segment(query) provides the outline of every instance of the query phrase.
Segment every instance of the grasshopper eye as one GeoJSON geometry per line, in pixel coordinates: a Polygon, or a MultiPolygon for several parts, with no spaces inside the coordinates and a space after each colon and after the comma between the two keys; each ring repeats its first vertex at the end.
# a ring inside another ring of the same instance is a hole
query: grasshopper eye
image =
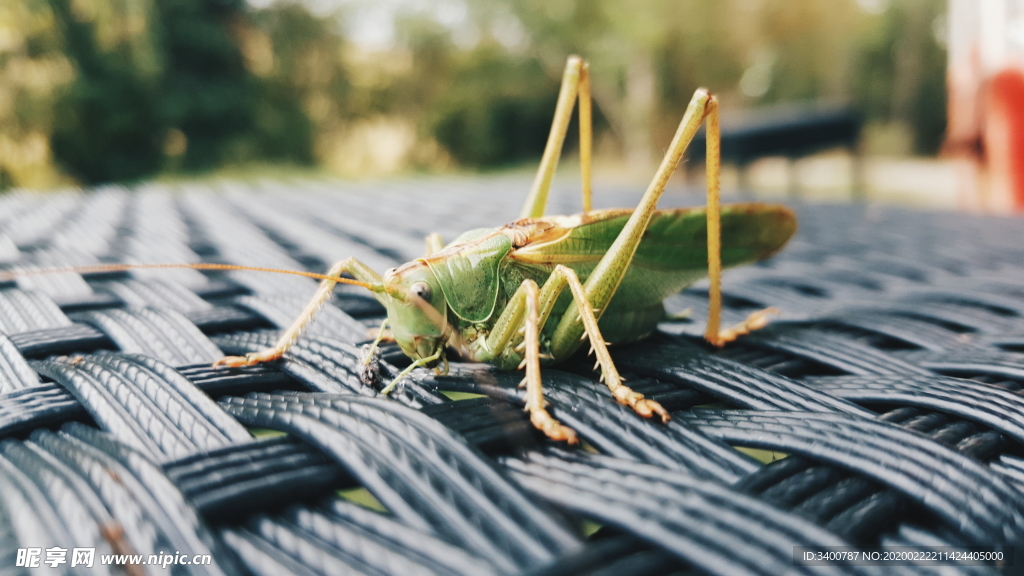
{"type": "Polygon", "coordinates": [[[410,289],[412,293],[426,301],[430,302],[432,294],[432,291],[429,285],[425,282],[420,281],[413,284],[410,289]]]}

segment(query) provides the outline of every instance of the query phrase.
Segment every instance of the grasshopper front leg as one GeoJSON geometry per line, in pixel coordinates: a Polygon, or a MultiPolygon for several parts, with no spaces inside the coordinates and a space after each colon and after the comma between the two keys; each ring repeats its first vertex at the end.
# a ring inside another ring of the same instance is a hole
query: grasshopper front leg
{"type": "MultiPolygon", "coordinates": [[[[249,366],[278,359],[292,346],[308,324],[331,296],[338,281],[325,278],[321,283],[315,295],[289,328],[282,334],[275,346],[243,356],[227,356],[215,362],[214,367],[223,366],[236,367],[249,366]]],[[[325,275],[335,278],[346,272],[350,273],[357,279],[368,283],[375,287],[383,286],[381,277],[369,267],[354,258],[349,258],[334,264],[325,275]]],[[[371,288],[376,296],[378,292],[375,288],[371,288]]]]}

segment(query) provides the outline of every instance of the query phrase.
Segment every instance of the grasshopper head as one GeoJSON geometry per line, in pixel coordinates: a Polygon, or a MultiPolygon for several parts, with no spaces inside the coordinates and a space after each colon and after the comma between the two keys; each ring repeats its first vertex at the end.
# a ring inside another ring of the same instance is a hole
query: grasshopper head
{"type": "Polygon", "coordinates": [[[447,306],[443,291],[435,276],[423,262],[415,261],[385,272],[384,283],[388,296],[385,300],[390,327],[396,341],[406,355],[415,360],[432,356],[444,349],[450,334],[447,318],[447,306]]]}

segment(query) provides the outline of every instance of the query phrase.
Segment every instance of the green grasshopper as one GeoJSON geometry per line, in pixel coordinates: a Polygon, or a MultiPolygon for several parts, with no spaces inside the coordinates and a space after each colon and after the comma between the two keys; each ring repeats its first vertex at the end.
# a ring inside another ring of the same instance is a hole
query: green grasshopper
{"type": "Polygon", "coordinates": [[[502,369],[525,368],[526,408],[534,425],[552,439],[576,442],[575,432],[549,416],[543,399],[540,365],[565,360],[588,339],[602,376],[616,400],[646,417],[658,414],[664,422],[670,418],[664,407],[623,385],[605,342],[623,343],[639,340],[651,334],[664,316],[663,300],[709,273],[712,282],[706,339],[717,347],[763,325],[771,309],[756,312],[738,326],[719,331],[721,301],[720,278],[722,263],[736,265],[764,258],[781,249],[796,230],[796,216],[785,206],[748,203],[719,208],[720,137],[717,99],[704,89],[696,90],[665,157],[636,209],[591,210],[590,178],[592,123],[588,66],[578,56],[568,58],[551,130],[541,164],[519,219],[501,228],[471,230],[444,247],[436,234],[428,238],[427,256],[387,271],[383,277],[351,257],[332,266],[314,298],[274,347],[242,357],[223,358],[217,365],[242,366],[281,358],[332,292],[337,278],[346,272],[364,284],[387,309],[387,320],[396,343],[414,362],[382,391],[388,394],[414,367],[433,367],[444,361],[450,344],[467,360],[492,363],[502,369]],[[707,209],[656,210],[656,204],[691,139],[707,119],[707,209]],[[544,216],[547,197],[577,97],[579,101],[580,147],[584,213],[573,216],[544,216]],[[724,247],[720,242],[722,225],[727,230],[724,247]]]}
{"type": "MultiPolygon", "coordinates": [[[[670,418],[663,406],[624,386],[606,344],[638,341],[651,334],[666,315],[661,301],[708,274],[711,282],[706,339],[716,347],[765,325],[771,309],[758,311],[733,328],[719,330],[721,305],[720,268],[764,259],[782,248],[796,230],[796,216],[785,206],[748,203],[719,207],[720,136],[717,99],[706,90],[698,88],[649,187],[636,209],[591,210],[590,176],[592,127],[588,65],[576,56],[568,58],[547,146],[520,219],[500,228],[469,231],[445,246],[436,234],[427,238],[427,255],[380,275],[352,257],[334,264],[325,275],[303,274],[323,279],[315,296],[273,347],[241,357],[225,357],[214,365],[240,367],[278,359],[289,350],[339,282],[364,286],[388,310],[375,346],[382,340],[387,324],[400,349],[414,361],[382,391],[387,394],[416,367],[447,367],[446,349],[455,348],[463,359],[492,363],[502,369],[525,369],[526,405],[532,424],[552,439],[576,443],[576,432],[556,421],[545,409],[540,367],[567,359],[588,339],[604,381],[616,400],[647,418],[656,414],[665,422],[670,418]],[[707,119],[707,209],[656,210],[656,204],[691,139],[707,119]],[[577,99],[579,103],[580,149],[584,213],[572,216],[544,216],[547,197],[577,99]]],[[[197,268],[239,268],[225,265],[186,265],[197,268]]]]}

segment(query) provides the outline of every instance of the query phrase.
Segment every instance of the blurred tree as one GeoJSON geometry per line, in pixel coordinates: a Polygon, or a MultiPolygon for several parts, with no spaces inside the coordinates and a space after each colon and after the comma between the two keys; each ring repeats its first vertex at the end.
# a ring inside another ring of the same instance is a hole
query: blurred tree
{"type": "Polygon", "coordinates": [[[432,104],[428,120],[432,133],[457,161],[465,165],[487,167],[510,164],[537,157],[542,153],[549,131],[558,91],[558,83],[547,74],[539,60],[510,55],[494,43],[479,46],[456,60],[451,82],[432,104]]]}
{"type": "Polygon", "coordinates": [[[346,106],[351,86],[342,59],[343,39],[329,20],[312,15],[307,9],[295,4],[280,4],[255,12],[252,18],[253,27],[244,33],[243,46],[249,69],[259,78],[259,98],[255,114],[255,134],[252,141],[255,156],[309,165],[315,162],[314,145],[318,135],[338,129],[349,114],[346,106]]]}
{"type": "Polygon", "coordinates": [[[944,53],[935,40],[933,24],[944,8],[943,0],[902,0],[876,3],[886,10],[878,16],[857,0],[641,0],[471,0],[479,24],[484,30],[511,16],[521,23],[528,38],[526,53],[540,57],[552,77],[559,72],[566,54],[581,53],[592,62],[595,100],[635,166],[643,166],[667,143],[689,98],[698,86],[706,86],[723,98],[725,115],[737,108],[777,102],[821,99],[859,103],[873,119],[906,121],[913,130],[916,152],[933,153],[944,127],[944,53]]]}
{"type": "Polygon", "coordinates": [[[395,24],[398,44],[409,54],[408,66],[404,67],[388,81],[388,86],[376,92],[374,100],[378,103],[376,112],[399,111],[412,117],[429,118],[432,105],[452,87],[460,61],[467,59],[453,43],[450,30],[428,17],[419,14],[400,16],[395,24]]]}
{"type": "Polygon", "coordinates": [[[253,128],[255,108],[258,96],[256,83],[245,68],[242,55],[234,35],[234,29],[242,24],[247,17],[245,0],[157,0],[153,14],[153,34],[160,47],[164,62],[154,98],[155,112],[161,123],[151,135],[163,146],[168,129],[179,130],[185,136],[185,148],[180,167],[189,170],[213,168],[243,155],[239,150],[253,128]]]}
{"type": "Polygon", "coordinates": [[[52,146],[57,162],[73,175],[87,182],[134,179],[152,174],[161,167],[163,156],[161,138],[166,127],[158,108],[159,66],[138,56],[144,52],[133,48],[135,38],[111,38],[111,34],[98,33],[103,18],[111,19],[111,15],[87,10],[104,4],[85,5],[65,0],[49,0],[64,42],[65,52],[76,68],[77,77],[61,94],[55,107],[56,115],[52,137],[52,146]]]}
{"type": "Polygon", "coordinates": [[[673,11],[688,11],[689,3],[682,4],[668,0],[639,0],[627,3],[610,0],[495,0],[479,12],[487,27],[496,25],[496,20],[506,16],[495,8],[496,4],[507,9],[522,22],[529,37],[531,49],[546,65],[551,75],[555,76],[561,69],[568,54],[580,53],[591,62],[593,95],[597,104],[622,142],[627,156],[634,166],[646,168],[653,156],[652,132],[657,101],[657,72],[655,68],[658,49],[665,43],[673,11]]]}
{"type": "Polygon", "coordinates": [[[922,154],[935,154],[941,145],[946,123],[946,52],[936,35],[936,24],[945,12],[945,2],[941,0],[903,0],[890,3],[887,10],[879,16],[877,25],[867,28],[860,39],[856,76],[852,83],[861,106],[871,120],[903,123],[911,129],[913,151],[922,154]]]}
{"type": "Polygon", "coordinates": [[[346,43],[340,16],[312,14],[302,0],[279,0],[257,10],[242,0],[17,0],[0,4],[0,183],[55,182],[49,154],[69,174],[86,183],[143,178],[160,171],[205,170],[232,163],[260,161],[323,165],[353,174],[376,164],[384,172],[411,166],[437,167],[450,158],[465,166],[496,166],[538,157],[543,148],[566,55],[579,52],[591,62],[600,143],[610,143],[637,167],[647,169],[670,137],[695,87],[707,86],[722,98],[724,113],[760,104],[822,98],[857,102],[873,121],[912,128],[914,151],[932,153],[944,128],[944,52],[933,31],[944,0],[502,0],[420,0],[411,11],[398,8],[396,45],[381,51],[346,43]],[[457,5],[468,8],[468,20],[456,25],[438,14],[457,5]]]}
{"type": "Polygon", "coordinates": [[[229,30],[230,19],[243,17],[244,0],[162,0],[152,4],[144,0],[110,0],[90,3],[50,0],[68,55],[75,66],[77,76],[60,97],[55,107],[57,118],[52,138],[56,160],[72,175],[86,182],[130,180],[149,176],[164,167],[166,152],[184,156],[179,165],[187,170],[218,166],[230,157],[231,143],[251,128],[254,88],[229,30]]]}
{"type": "Polygon", "coordinates": [[[347,86],[340,60],[341,39],[327,21],[294,4],[277,5],[252,13],[243,0],[132,0],[98,0],[88,3],[65,0],[50,0],[66,50],[77,74],[58,99],[52,141],[56,159],[70,174],[88,183],[144,178],[162,169],[193,171],[211,169],[230,163],[257,160],[281,161],[308,165],[313,163],[314,119],[326,122],[339,117],[347,86]]]}
{"type": "Polygon", "coordinates": [[[63,53],[61,38],[54,26],[53,12],[45,0],[33,0],[24,2],[0,3],[0,190],[12,186],[49,187],[62,182],[61,176],[52,163],[49,137],[53,124],[52,104],[54,91],[73,77],[73,68],[63,53]]]}

